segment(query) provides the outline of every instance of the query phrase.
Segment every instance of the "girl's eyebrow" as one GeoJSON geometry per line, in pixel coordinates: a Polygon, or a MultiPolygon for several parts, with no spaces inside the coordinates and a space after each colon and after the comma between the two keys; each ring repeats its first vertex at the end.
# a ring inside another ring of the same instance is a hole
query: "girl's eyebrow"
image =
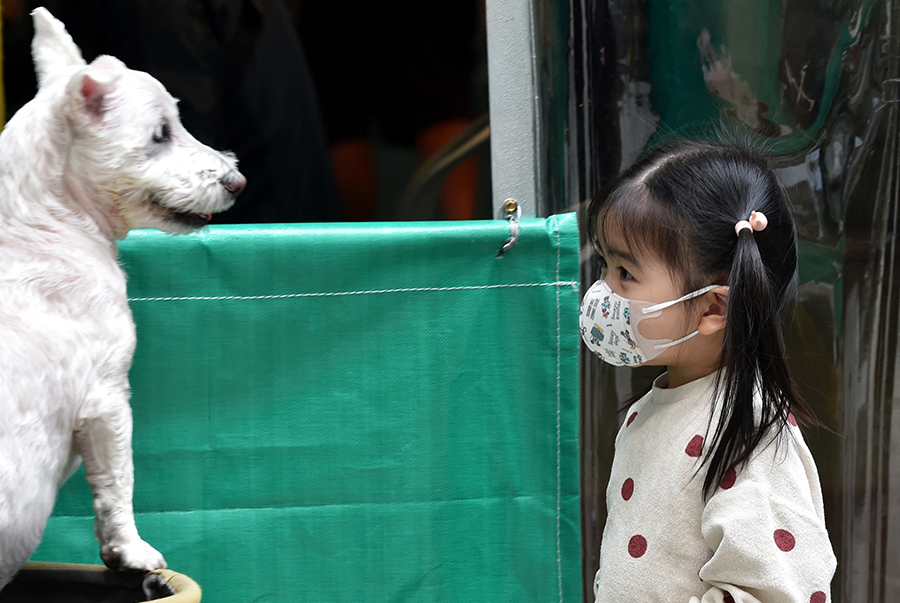
{"type": "Polygon", "coordinates": [[[627,251],[611,247],[606,250],[605,257],[612,257],[619,260],[622,260],[636,267],[640,267],[640,263],[634,255],[627,251]]]}

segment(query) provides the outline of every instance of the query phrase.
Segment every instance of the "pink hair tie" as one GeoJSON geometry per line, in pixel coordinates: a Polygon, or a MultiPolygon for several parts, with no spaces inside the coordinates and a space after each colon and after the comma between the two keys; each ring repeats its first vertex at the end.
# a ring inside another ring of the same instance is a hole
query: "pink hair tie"
{"type": "Polygon", "coordinates": [[[745,229],[750,229],[753,231],[761,231],[765,229],[768,223],[766,216],[761,212],[751,212],[749,220],[742,220],[736,223],[735,228],[736,235],[740,235],[740,232],[745,229]]]}

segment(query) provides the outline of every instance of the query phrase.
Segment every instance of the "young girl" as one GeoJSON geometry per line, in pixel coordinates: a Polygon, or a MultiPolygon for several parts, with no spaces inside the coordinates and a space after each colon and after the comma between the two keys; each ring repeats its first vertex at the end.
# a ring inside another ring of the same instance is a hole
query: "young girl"
{"type": "Polygon", "coordinates": [[[658,149],[625,172],[609,196],[594,198],[588,212],[592,243],[602,257],[602,277],[585,294],[580,313],[582,339],[601,358],[614,365],[657,365],[667,367],[649,392],[630,408],[618,435],[607,495],[608,515],[594,587],[597,603],[647,602],[654,603],[827,603],[836,562],[825,527],[821,491],[816,468],[794,416],[808,417],[799,401],[787,366],[782,320],[790,317],[796,289],[797,254],[795,229],[783,194],[768,164],[752,153],[720,144],[681,142],[658,149]]]}

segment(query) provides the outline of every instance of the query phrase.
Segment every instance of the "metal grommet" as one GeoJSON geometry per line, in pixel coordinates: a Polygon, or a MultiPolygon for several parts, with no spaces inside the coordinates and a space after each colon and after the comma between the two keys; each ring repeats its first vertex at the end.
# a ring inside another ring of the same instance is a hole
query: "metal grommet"
{"type": "Polygon", "coordinates": [[[503,209],[506,214],[513,214],[517,212],[518,208],[518,202],[514,199],[511,198],[504,201],[503,209]]]}

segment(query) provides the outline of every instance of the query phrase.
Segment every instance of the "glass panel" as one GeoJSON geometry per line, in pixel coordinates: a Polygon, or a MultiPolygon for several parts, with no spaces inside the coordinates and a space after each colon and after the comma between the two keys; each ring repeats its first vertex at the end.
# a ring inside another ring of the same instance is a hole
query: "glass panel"
{"type": "MultiPolygon", "coordinates": [[[[572,68],[568,149],[570,202],[582,203],[650,146],[672,137],[715,137],[723,132],[775,155],[778,172],[796,209],[800,242],[800,303],[789,341],[789,354],[802,395],[813,407],[826,428],[806,432],[821,473],[829,531],[840,563],[833,587],[834,601],[900,601],[900,413],[894,412],[900,391],[897,349],[900,290],[896,241],[898,214],[898,73],[900,50],[896,28],[898,9],[895,2],[806,0],[764,1],[737,0],[588,2],[571,1],[572,68]]],[[[653,370],[614,369],[582,352],[582,465],[584,576],[585,600],[592,600],[591,587],[605,515],[604,495],[621,401],[656,375],[653,370]]],[[[583,250],[582,280],[586,286],[598,276],[589,250],[583,250]]]]}

